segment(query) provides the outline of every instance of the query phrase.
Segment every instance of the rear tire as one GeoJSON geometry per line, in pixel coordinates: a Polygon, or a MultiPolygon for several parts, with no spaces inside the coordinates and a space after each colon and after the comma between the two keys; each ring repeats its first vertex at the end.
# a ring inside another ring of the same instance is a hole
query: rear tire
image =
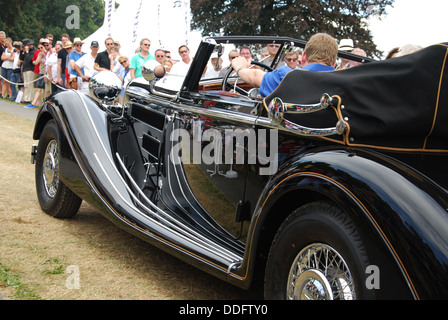
{"type": "Polygon", "coordinates": [[[273,241],[268,258],[265,276],[265,298],[283,300],[335,300],[374,299],[374,290],[368,290],[365,285],[366,269],[369,264],[364,246],[353,222],[339,209],[331,204],[314,202],[296,209],[283,223],[273,241]]]}
{"type": "Polygon", "coordinates": [[[35,176],[37,196],[40,205],[43,211],[56,218],[70,218],[76,215],[83,200],[74,193],[60,180],[59,171],[59,162],[60,140],[58,136],[57,124],[54,120],[50,120],[45,126],[40,137],[37,149],[36,157],[35,176]]]}

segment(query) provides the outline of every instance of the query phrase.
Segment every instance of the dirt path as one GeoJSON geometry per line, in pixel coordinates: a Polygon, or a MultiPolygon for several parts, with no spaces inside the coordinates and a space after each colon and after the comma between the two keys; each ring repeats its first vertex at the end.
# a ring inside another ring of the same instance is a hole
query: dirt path
{"type": "MultiPolygon", "coordinates": [[[[20,279],[20,283],[24,285],[39,298],[46,300],[71,299],[77,300],[118,299],[188,300],[243,299],[261,298],[253,293],[241,290],[211,276],[122,231],[84,203],[75,219],[59,220],[50,217],[42,212],[37,201],[34,186],[34,165],[30,165],[30,147],[35,142],[31,139],[34,122],[8,113],[0,112],[0,267],[5,267],[20,279]]],[[[0,298],[13,299],[22,299],[10,296],[17,290],[10,286],[5,286],[0,283],[0,298]]]]}

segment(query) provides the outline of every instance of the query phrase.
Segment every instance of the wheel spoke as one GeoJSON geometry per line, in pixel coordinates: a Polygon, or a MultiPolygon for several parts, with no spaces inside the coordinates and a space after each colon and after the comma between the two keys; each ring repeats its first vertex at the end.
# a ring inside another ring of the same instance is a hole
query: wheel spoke
{"type": "Polygon", "coordinates": [[[328,245],[320,244],[312,244],[301,251],[297,256],[292,265],[289,276],[287,290],[287,297],[290,299],[337,299],[344,300],[356,298],[354,288],[352,276],[342,256],[334,249],[328,245]]]}
{"type": "Polygon", "coordinates": [[[58,170],[59,166],[58,159],[59,161],[58,150],[58,146],[56,140],[51,140],[48,144],[45,153],[43,161],[42,173],[44,184],[45,189],[47,193],[50,198],[54,198],[58,189],[59,181],[59,174],[58,170]]]}

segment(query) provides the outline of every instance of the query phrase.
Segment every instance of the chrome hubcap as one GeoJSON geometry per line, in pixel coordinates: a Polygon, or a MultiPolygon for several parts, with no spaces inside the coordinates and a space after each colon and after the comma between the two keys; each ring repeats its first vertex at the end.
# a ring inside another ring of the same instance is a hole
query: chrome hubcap
{"type": "Polygon", "coordinates": [[[347,265],[341,255],[330,246],[323,244],[312,244],[303,249],[296,257],[290,269],[287,288],[287,299],[294,300],[352,300],[356,299],[353,281],[353,279],[347,265]]]}
{"type": "Polygon", "coordinates": [[[55,140],[51,140],[47,146],[43,161],[43,178],[45,189],[48,195],[52,198],[56,195],[57,190],[59,183],[58,162],[58,158],[57,143],[55,140]]]}

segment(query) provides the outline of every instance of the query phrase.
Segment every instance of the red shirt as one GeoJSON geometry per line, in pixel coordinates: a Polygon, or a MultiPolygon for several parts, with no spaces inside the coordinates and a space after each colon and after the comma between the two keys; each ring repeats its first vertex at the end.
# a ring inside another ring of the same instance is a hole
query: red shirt
{"type": "MultiPolygon", "coordinates": [[[[40,52],[40,50],[36,50],[33,56],[32,62],[33,60],[33,62],[36,61],[38,56],[40,52]]],[[[34,66],[34,73],[39,74],[39,64],[38,64],[34,66]]]]}

